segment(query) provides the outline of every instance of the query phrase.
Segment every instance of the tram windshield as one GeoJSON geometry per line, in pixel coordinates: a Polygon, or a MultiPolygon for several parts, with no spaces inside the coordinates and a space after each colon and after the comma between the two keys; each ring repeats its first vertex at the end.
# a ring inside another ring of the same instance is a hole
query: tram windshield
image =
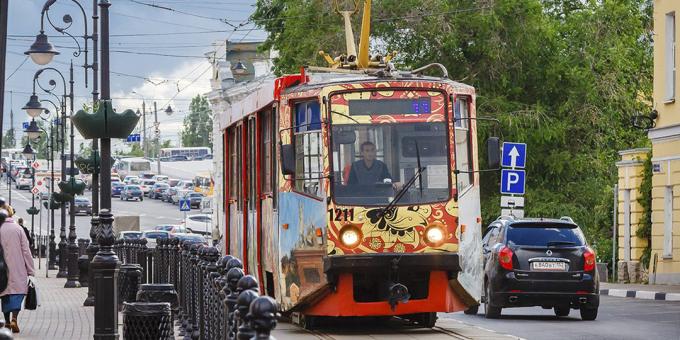
{"type": "Polygon", "coordinates": [[[348,205],[386,205],[393,201],[400,191],[404,188],[404,195],[398,200],[397,205],[410,205],[445,201],[449,198],[450,186],[448,159],[449,151],[445,122],[426,122],[364,124],[334,124],[332,128],[333,154],[333,195],[337,204],[348,205]]]}

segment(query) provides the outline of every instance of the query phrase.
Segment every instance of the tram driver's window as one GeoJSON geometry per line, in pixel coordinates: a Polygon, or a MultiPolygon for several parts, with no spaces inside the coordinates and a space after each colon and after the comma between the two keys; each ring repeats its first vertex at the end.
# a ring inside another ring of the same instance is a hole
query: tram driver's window
{"type": "Polygon", "coordinates": [[[466,97],[457,97],[454,106],[455,132],[455,161],[457,170],[462,171],[457,176],[457,191],[461,192],[472,184],[472,164],[471,157],[470,134],[469,128],[470,124],[469,117],[469,99],[466,97]]]}
{"type": "Polygon", "coordinates": [[[296,158],[295,189],[300,192],[319,197],[323,194],[322,186],[323,161],[322,154],[321,121],[320,106],[317,101],[295,103],[294,124],[295,148],[296,158]]]}

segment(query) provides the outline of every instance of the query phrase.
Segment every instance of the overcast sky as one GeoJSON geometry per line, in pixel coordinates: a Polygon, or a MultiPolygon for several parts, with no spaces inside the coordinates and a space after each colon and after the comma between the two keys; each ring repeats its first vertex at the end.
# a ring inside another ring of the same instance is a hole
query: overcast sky
{"type": "MultiPolygon", "coordinates": [[[[111,92],[115,107],[119,110],[128,108],[141,110],[143,96],[146,101],[147,112],[152,109],[154,99],[158,105],[162,139],[170,139],[177,143],[184,116],[187,112],[190,99],[209,90],[210,66],[204,53],[216,51],[217,57],[224,56],[224,47],[214,46],[228,39],[235,42],[261,40],[267,36],[248,21],[254,9],[255,0],[212,1],[201,0],[113,0],[110,8],[111,56],[111,92]],[[169,117],[162,113],[169,103],[176,113],[169,117]],[[162,6],[166,9],[154,7],[148,5],[162,6]]],[[[21,131],[21,122],[29,120],[22,108],[31,94],[33,73],[40,68],[23,54],[33,41],[40,28],[40,13],[44,0],[9,0],[9,14],[6,74],[7,81],[6,85],[3,132],[10,128],[10,106],[14,112],[14,128],[21,131]]],[[[46,20],[45,33],[61,53],[50,65],[68,76],[68,64],[72,59],[75,67],[76,109],[91,98],[91,70],[89,76],[89,88],[84,87],[84,56],[74,57],[76,42],[51,28],[46,20]]],[[[59,25],[64,14],[70,14],[73,18],[73,26],[68,31],[75,35],[83,35],[82,15],[72,0],[58,0],[50,9],[52,22],[59,25]]],[[[80,0],[87,14],[91,32],[92,0],[80,0]]],[[[58,75],[45,73],[41,77],[44,84],[58,75]]],[[[151,131],[153,115],[148,115],[147,120],[147,131],[151,131]]],[[[120,148],[125,143],[114,140],[114,148],[120,148]]],[[[58,93],[62,92],[59,85],[58,93]]]]}

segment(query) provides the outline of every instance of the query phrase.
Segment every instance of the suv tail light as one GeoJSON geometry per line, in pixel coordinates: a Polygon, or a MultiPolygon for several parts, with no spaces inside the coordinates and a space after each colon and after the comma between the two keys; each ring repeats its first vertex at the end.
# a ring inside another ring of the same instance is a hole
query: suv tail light
{"type": "Polygon", "coordinates": [[[506,246],[500,250],[499,255],[499,262],[502,268],[509,270],[512,270],[513,268],[512,260],[513,256],[513,252],[512,251],[509,247],[506,246]]]}
{"type": "Polygon", "coordinates": [[[596,261],[596,257],[594,252],[591,248],[587,247],[583,254],[584,260],[584,271],[593,271],[595,268],[596,261]]]}

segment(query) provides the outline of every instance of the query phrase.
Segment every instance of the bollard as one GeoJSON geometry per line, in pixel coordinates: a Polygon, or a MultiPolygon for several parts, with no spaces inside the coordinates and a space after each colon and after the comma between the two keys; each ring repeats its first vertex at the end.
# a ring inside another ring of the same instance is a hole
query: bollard
{"type": "MultiPolygon", "coordinates": [[[[238,281],[245,275],[242,269],[237,267],[234,267],[228,270],[226,282],[227,281],[228,294],[225,298],[224,303],[226,310],[227,320],[225,333],[226,333],[228,339],[234,339],[235,337],[234,310],[235,312],[238,295],[238,281]]],[[[233,260],[228,262],[231,264],[233,260]]]]}
{"type": "Polygon", "coordinates": [[[275,340],[271,335],[272,330],[277,326],[277,318],[279,317],[278,310],[278,306],[275,300],[268,296],[262,296],[255,299],[251,304],[249,310],[249,317],[251,326],[255,333],[255,336],[251,339],[258,340],[275,340]]]}
{"type": "Polygon", "coordinates": [[[179,300],[177,292],[172,284],[141,284],[136,296],[136,302],[166,302],[170,304],[171,310],[173,315],[176,315],[179,307],[179,300]]]}
{"type": "Polygon", "coordinates": [[[249,340],[256,335],[250,325],[249,319],[250,321],[249,309],[252,302],[259,297],[258,293],[252,290],[243,290],[239,295],[237,301],[237,307],[235,313],[235,322],[238,326],[236,340],[249,340]]]}
{"type": "Polygon", "coordinates": [[[136,302],[130,303],[125,302],[123,306],[123,338],[126,340],[136,340],[157,339],[166,340],[174,339],[170,304],[165,302],[157,303],[136,302]]]}
{"type": "Polygon", "coordinates": [[[89,285],[89,259],[88,255],[82,255],[78,258],[79,274],[79,280],[81,287],[88,287],[89,285]]]}
{"type": "Polygon", "coordinates": [[[141,276],[141,266],[134,264],[124,264],[120,266],[120,270],[118,278],[119,294],[119,300],[118,302],[119,310],[122,310],[123,302],[135,302],[141,276]]]}

